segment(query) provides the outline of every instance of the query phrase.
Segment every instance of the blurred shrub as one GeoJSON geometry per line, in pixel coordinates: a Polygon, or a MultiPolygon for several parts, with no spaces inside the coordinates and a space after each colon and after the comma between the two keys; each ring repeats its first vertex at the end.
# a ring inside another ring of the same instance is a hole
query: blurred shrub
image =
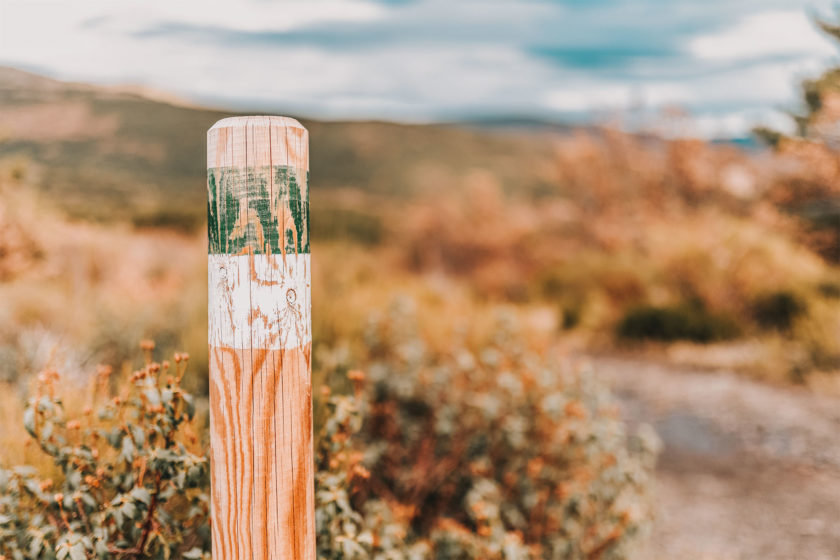
{"type": "Polygon", "coordinates": [[[818,126],[822,131],[813,130],[814,135],[807,138],[793,138],[783,137],[775,146],[780,161],[785,162],[771,178],[771,187],[768,192],[768,198],[781,208],[800,218],[808,226],[809,234],[802,239],[829,262],[837,263],[840,259],[840,189],[837,184],[840,173],[837,152],[836,133],[825,134],[837,123],[838,94],[832,90],[831,95],[831,110],[817,112],[814,116],[828,127],[818,126]]]}
{"type": "Polygon", "coordinates": [[[605,255],[594,253],[585,253],[576,256],[560,266],[555,267],[538,277],[534,283],[538,295],[542,298],[558,302],[561,315],[561,325],[563,329],[572,329],[580,325],[599,328],[614,322],[615,310],[644,301],[652,283],[649,271],[650,266],[639,259],[629,259],[624,255],[605,255]]]}
{"type": "Polygon", "coordinates": [[[343,240],[369,246],[378,245],[382,240],[384,228],[381,217],[372,213],[349,208],[327,207],[314,207],[311,222],[311,230],[312,238],[316,240],[343,240]]]}
{"type": "Polygon", "coordinates": [[[568,303],[568,304],[561,306],[562,322],[562,328],[567,330],[575,328],[580,323],[583,311],[583,305],[579,300],[577,301],[568,303]]]}
{"type": "MultiPolygon", "coordinates": [[[[80,379],[98,363],[120,364],[136,357],[136,340],[154,336],[168,352],[181,347],[198,355],[200,363],[192,362],[191,367],[204,375],[191,376],[186,380],[189,390],[201,389],[196,380],[206,381],[206,322],[207,318],[206,279],[206,234],[187,236],[175,231],[147,230],[113,227],[70,220],[50,206],[51,199],[36,195],[31,185],[13,183],[3,176],[0,167],[0,274],[0,378],[13,380],[25,373],[59,365],[65,377],[80,379]]],[[[173,202],[173,212],[181,212],[173,202]]]]}
{"type": "Polygon", "coordinates": [[[822,297],[829,299],[840,299],[840,282],[827,280],[826,281],[820,282],[817,286],[817,290],[822,297]]]}
{"type": "Polygon", "coordinates": [[[616,405],[589,372],[550,366],[529,350],[514,328],[504,323],[487,336],[472,334],[453,340],[450,351],[433,351],[415,331],[411,314],[397,308],[391,314],[372,323],[367,331],[368,373],[350,372],[356,384],[357,402],[333,401],[338,413],[326,424],[327,438],[322,440],[319,479],[319,556],[325,558],[439,558],[443,559],[526,558],[625,558],[650,521],[649,486],[657,442],[654,436],[627,438],[616,405]],[[348,447],[324,446],[325,441],[349,441],[333,434],[357,431],[356,443],[348,447]],[[350,493],[341,491],[337,477],[351,479],[350,493]]]}
{"type": "Polygon", "coordinates": [[[558,302],[558,308],[561,319],[561,327],[565,330],[573,329],[579,325],[583,317],[587,295],[586,289],[563,278],[558,274],[550,273],[541,278],[537,284],[540,295],[544,297],[558,302]]]}
{"type": "Polygon", "coordinates": [[[806,313],[807,307],[805,301],[791,291],[782,290],[763,295],[757,298],[752,305],[752,314],[758,324],[763,328],[784,331],[789,330],[793,325],[795,320],[806,313]]]}
{"type": "Polygon", "coordinates": [[[731,317],[723,314],[709,312],[705,307],[697,303],[685,303],[680,305],[662,307],[650,305],[635,306],[627,311],[617,326],[617,332],[620,337],[627,339],[668,341],[687,340],[704,343],[735,338],[740,332],[738,325],[731,317]]]}
{"type": "MultiPolygon", "coordinates": [[[[17,277],[36,266],[43,261],[45,254],[41,241],[27,219],[34,209],[34,204],[30,197],[25,195],[17,182],[13,182],[11,189],[0,177],[0,193],[3,203],[0,207],[0,282],[7,282],[17,277]]],[[[12,176],[17,178],[17,173],[12,170],[12,176]]]]}
{"type": "MultiPolygon", "coordinates": [[[[626,558],[651,521],[649,490],[658,442],[653,434],[627,437],[615,403],[588,371],[552,366],[530,350],[509,318],[503,317],[496,328],[452,338],[447,350],[433,350],[417,332],[412,314],[397,306],[392,313],[371,322],[365,335],[367,374],[351,369],[337,385],[352,389],[352,395],[334,395],[324,386],[317,406],[325,411],[317,444],[316,517],[318,556],[325,559],[447,559],[626,558]]],[[[194,399],[181,388],[187,356],[176,354],[175,365],[151,362],[152,344],[146,344],[147,365],[132,374],[128,383],[110,380],[110,369],[101,368],[94,381],[93,398],[102,405],[97,415],[89,408],[74,416],[59,395],[57,373],[43,373],[24,416],[25,428],[55,465],[51,478],[38,478],[34,468],[0,469],[0,556],[10,559],[175,558],[209,558],[208,458],[199,445],[207,439],[193,423],[194,399]]]]}
{"type": "Polygon", "coordinates": [[[193,211],[180,211],[169,209],[162,209],[154,212],[142,214],[139,213],[131,216],[131,221],[134,226],[138,228],[158,228],[174,230],[189,233],[196,232],[205,227],[205,217],[200,215],[193,211]]]}

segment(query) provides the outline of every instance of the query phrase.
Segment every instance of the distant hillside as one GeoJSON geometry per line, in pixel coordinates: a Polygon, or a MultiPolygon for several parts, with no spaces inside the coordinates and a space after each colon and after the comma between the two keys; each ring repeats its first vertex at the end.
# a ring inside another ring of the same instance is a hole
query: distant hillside
{"type": "MultiPolygon", "coordinates": [[[[138,224],[200,227],[205,214],[205,132],[217,119],[234,114],[167,101],[128,90],[61,82],[9,68],[0,68],[0,162],[23,162],[34,183],[71,215],[94,220],[131,220],[138,224]]],[[[344,200],[350,192],[399,201],[412,194],[456,187],[465,174],[478,169],[490,172],[504,189],[534,194],[544,191],[552,182],[552,146],[543,134],[501,134],[436,125],[406,125],[377,122],[323,122],[301,119],[311,132],[312,197],[328,205],[339,190],[344,200]]]]}

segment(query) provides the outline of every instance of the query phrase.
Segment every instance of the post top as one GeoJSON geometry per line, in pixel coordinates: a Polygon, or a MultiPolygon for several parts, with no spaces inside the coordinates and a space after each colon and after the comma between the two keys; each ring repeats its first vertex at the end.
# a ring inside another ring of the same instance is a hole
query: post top
{"type": "Polygon", "coordinates": [[[280,116],[236,116],[220,120],[207,131],[207,168],[230,167],[278,166],[291,167],[303,172],[309,169],[308,131],[298,121],[292,118],[280,116]]]}
{"type": "Polygon", "coordinates": [[[225,128],[243,127],[248,125],[257,126],[268,126],[305,129],[296,119],[290,117],[278,116],[238,116],[224,118],[216,122],[209,130],[225,128]]]}

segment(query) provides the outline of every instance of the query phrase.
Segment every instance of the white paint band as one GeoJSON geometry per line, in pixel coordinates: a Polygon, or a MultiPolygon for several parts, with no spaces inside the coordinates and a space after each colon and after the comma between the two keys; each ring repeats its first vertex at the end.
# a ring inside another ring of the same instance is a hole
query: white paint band
{"type": "Polygon", "coordinates": [[[209,318],[209,345],[240,349],[254,348],[275,350],[297,348],[311,342],[311,322],[310,309],[311,289],[310,254],[241,255],[209,254],[208,258],[209,318]]]}

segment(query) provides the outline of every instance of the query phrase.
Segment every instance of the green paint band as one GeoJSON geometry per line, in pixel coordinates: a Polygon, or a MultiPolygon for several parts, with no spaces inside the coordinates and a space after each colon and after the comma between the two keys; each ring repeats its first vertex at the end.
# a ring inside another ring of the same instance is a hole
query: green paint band
{"type": "Polygon", "coordinates": [[[309,233],[309,200],[308,173],[289,166],[261,166],[257,167],[221,167],[208,169],[207,189],[208,193],[208,253],[213,254],[238,254],[249,252],[256,254],[310,254],[309,233]]]}

